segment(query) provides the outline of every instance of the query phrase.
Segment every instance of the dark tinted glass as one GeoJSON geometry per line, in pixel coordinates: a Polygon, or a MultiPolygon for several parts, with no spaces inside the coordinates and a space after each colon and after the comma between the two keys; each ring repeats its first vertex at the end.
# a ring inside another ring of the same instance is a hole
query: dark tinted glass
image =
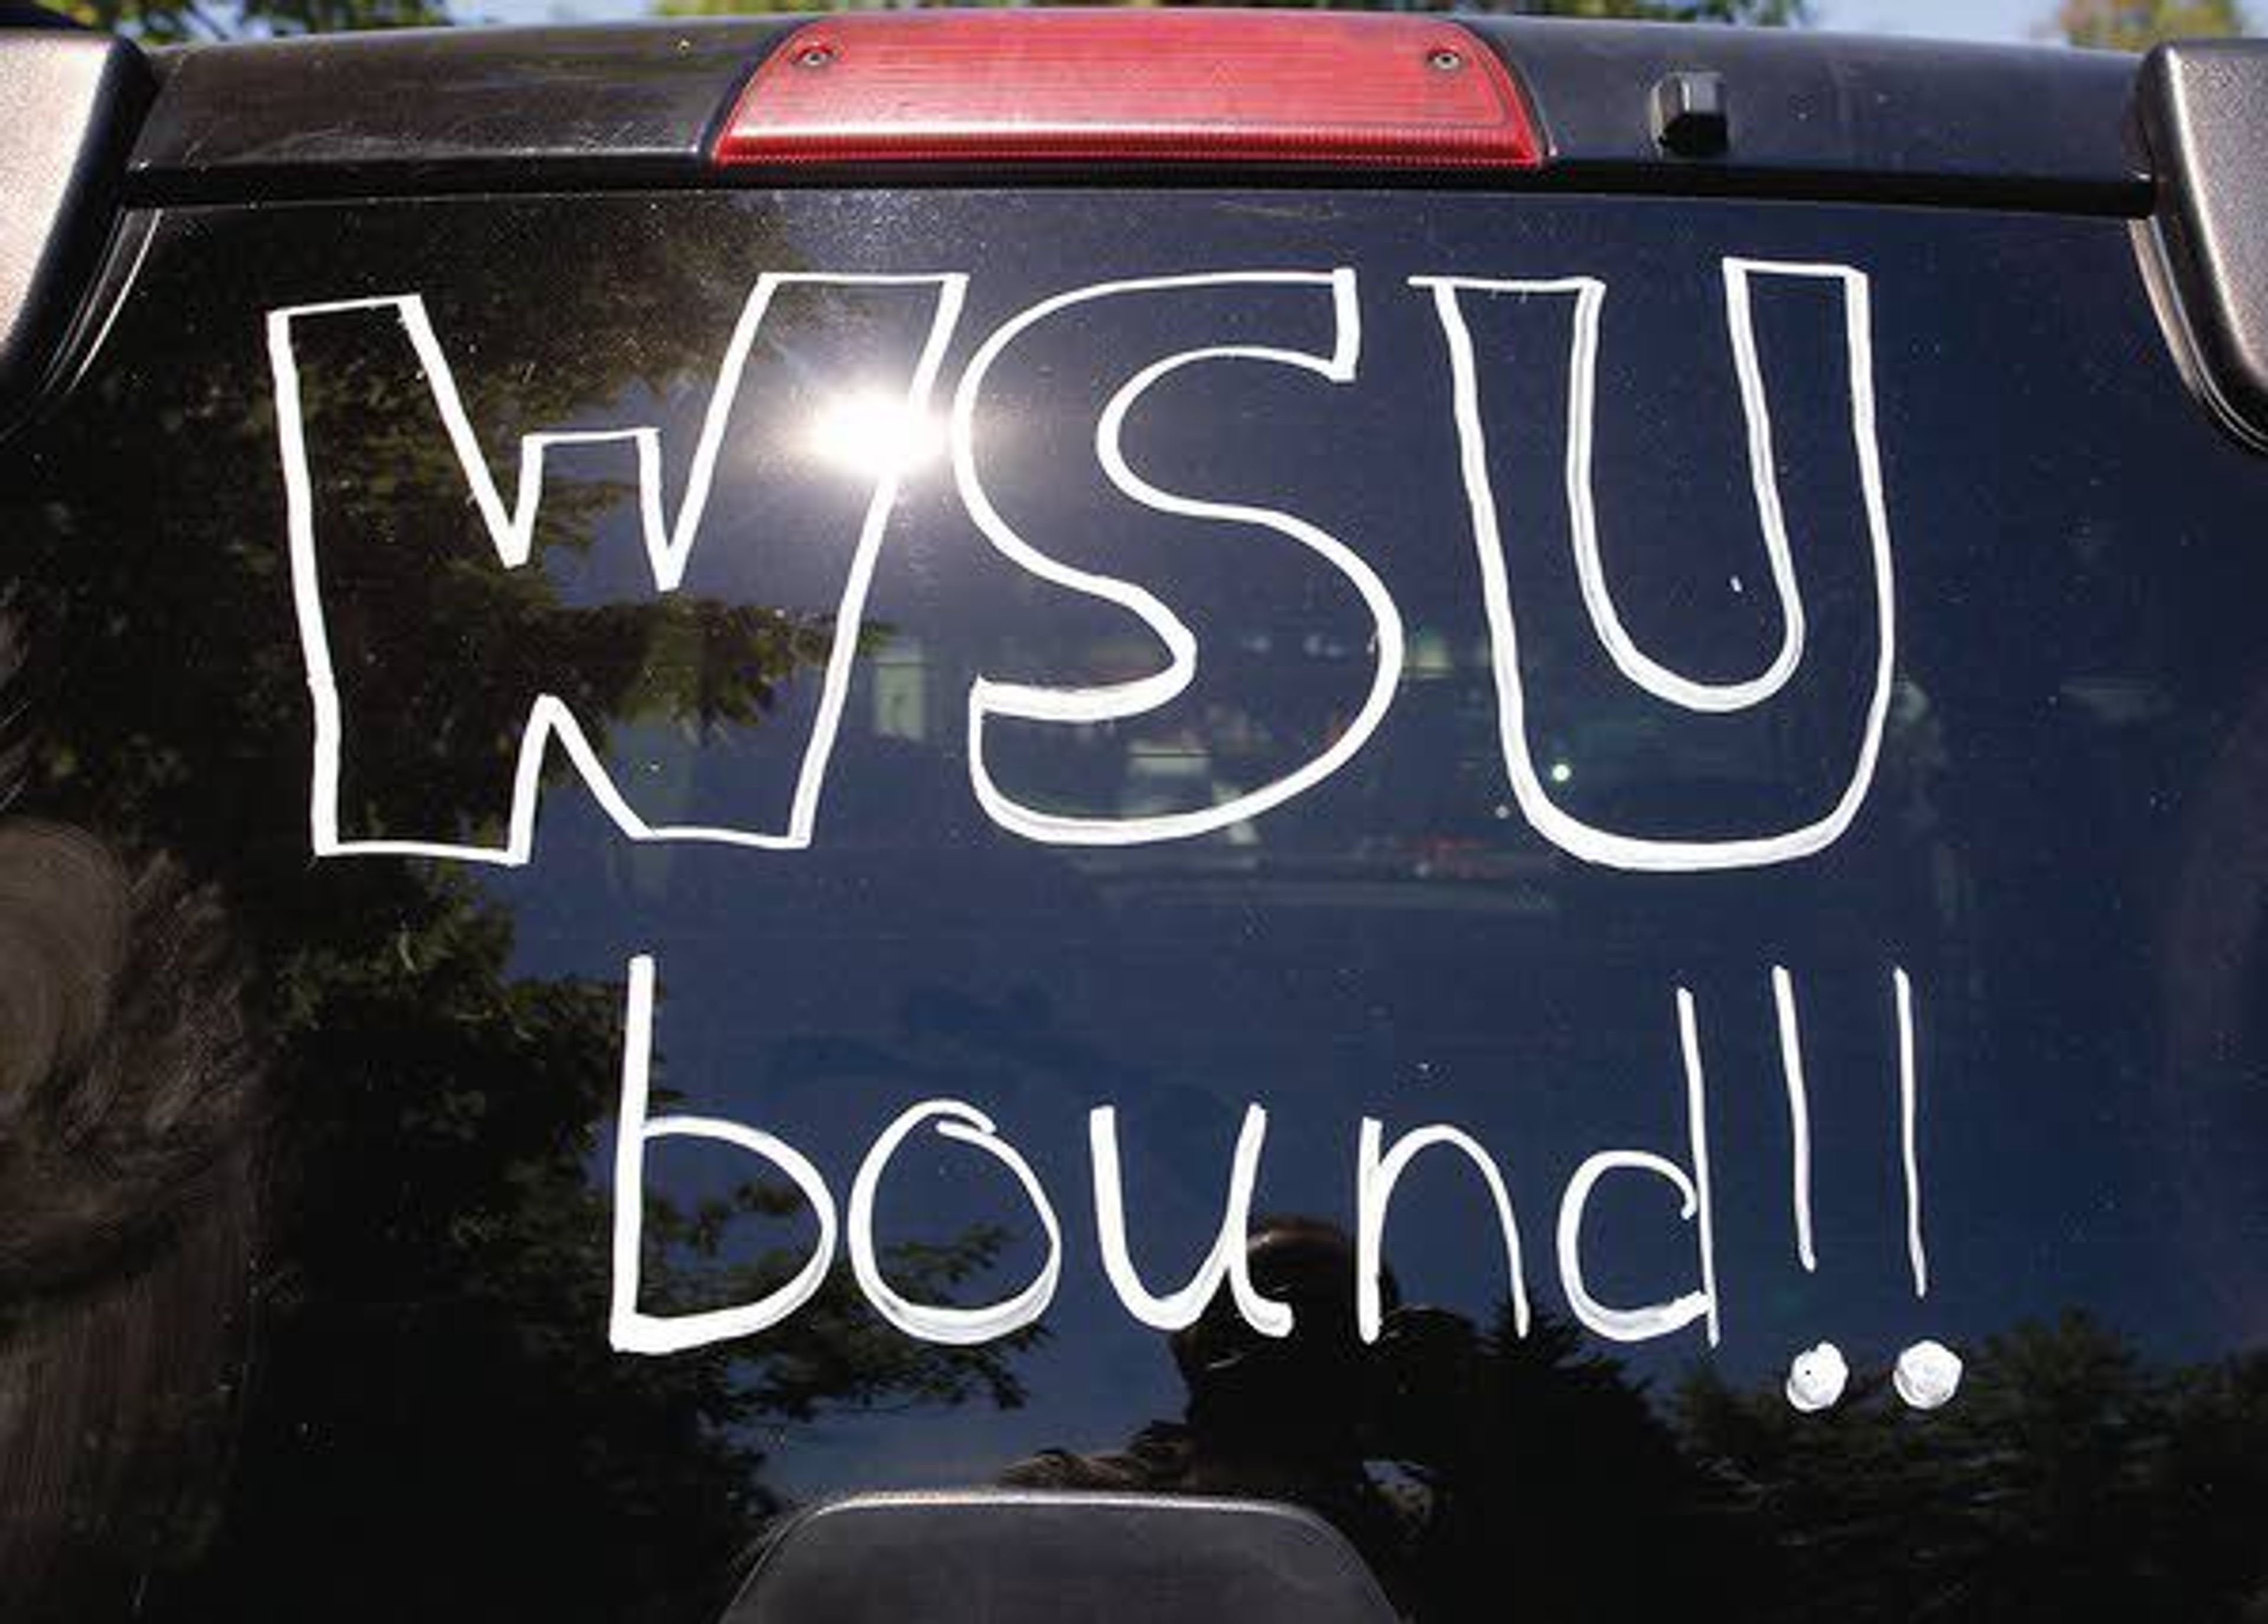
{"type": "Polygon", "coordinates": [[[2268,1053],[2260,1018],[2268,715],[2262,465],[2219,437],[2177,384],[2118,222],[1891,209],[1459,195],[790,193],[169,212],[72,396],[5,457],[6,771],[0,1475],[11,1617],[713,1620],[768,1516],[844,1490],[1009,1482],[1296,1500],[1333,1520],[1418,1618],[2241,1618],[2268,1597],[2268,1053]]]}

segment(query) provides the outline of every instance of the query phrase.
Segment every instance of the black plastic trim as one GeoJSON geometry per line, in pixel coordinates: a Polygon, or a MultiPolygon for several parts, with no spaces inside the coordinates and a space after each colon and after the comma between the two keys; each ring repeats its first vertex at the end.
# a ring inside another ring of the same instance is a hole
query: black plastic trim
{"type": "Polygon", "coordinates": [[[2186,41],[2158,48],[2146,60],[2138,85],[2137,117],[2159,173],[2158,207],[2139,238],[2145,273],[2185,378],[2224,425],[2255,448],[2268,449],[2268,41],[2186,41]]]}
{"type": "MultiPolygon", "coordinates": [[[[805,19],[784,16],[683,24],[398,33],[187,48],[167,62],[167,83],[133,161],[130,187],[136,201],[166,203],[592,188],[740,186],[1219,184],[1251,179],[1344,187],[1357,172],[1121,166],[939,167],[780,172],[709,164],[709,139],[763,55],[805,19]]],[[[1491,18],[1465,19],[1513,69],[1540,119],[1551,155],[1543,169],[1486,174],[1362,170],[1361,183],[1926,202],[2139,216],[2151,207],[2150,175],[2127,117],[2137,58],[2111,54],[1920,42],[1796,32],[1491,18]],[[1652,87],[1675,71],[1716,73],[1741,111],[1726,151],[1697,161],[1662,151],[1651,127],[1652,87]]]]}
{"type": "Polygon", "coordinates": [[[152,85],[142,55],[130,45],[71,30],[19,29],[0,35],[0,430],[13,424],[34,402],[80,307],[114,221],[126,155],[152,85]]]}
{"type": "Polygon", "coordinates": [[[225,201],[269,195],[595,186],[649,186],[714,176],[705,157],[711,136],[755,65],[796,21],[730,19],[571,27],[403,31],[187,48],[168,54],[166,84],[132,161],[130,184],[136,199],[158,202],[225,201]]]}
{"type": "Polygon", "coordinates": [[[784,1519],[766,1541],[724,1624],[1055,1624],[1064,1618],[1104,1624],[1392,1624],[1395,1614],[1361,1559],[1341,1534],[1311,1512],[1286,1504],[1187,1496],[1000,1490],[864,1495],[813,1507],[784,1519]]]}

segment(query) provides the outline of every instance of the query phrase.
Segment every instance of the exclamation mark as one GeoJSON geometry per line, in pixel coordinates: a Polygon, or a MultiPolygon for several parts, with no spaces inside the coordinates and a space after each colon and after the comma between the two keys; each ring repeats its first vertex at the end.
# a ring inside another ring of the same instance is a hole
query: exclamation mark
{"type": "Polygon", "coordinates": [[[1810,1131],[1808,1099],[1792,979],[1785,967],[1774,966],[1771,974],[1778,1018],[1780,1052],[1791,1128],[1792,1187],[1791,1198],[1798,1257],[1806,1271],[1816,1272],[1811,1204],[1810,1131]]]}
{"type": "Polygon", "coordinates": [[[1901,1148],[1906,1201],[1908,1252],[1916,1297],[1926,1297],[1928,1288],[1928,1268],[1922,1229],[1921,1195],[1917,1135],[1918,1102],[1912,985],[1904,967],[1893,966],[1898,1032],[1898,1060],[1901,1148]]]}
{"type": "MultiPolygon", "coordinates": [[[[1901,1149],[1906,1197],[1908,1252],[1917,1299],[1927,1297],[1928,1268],[1922,1229],[1920,1180],[1918,1145],[1918,1096],[1913,993],[1911,978],[1902,967],[1893,966],[1897,1019],[1901,1149]]],[[[1925,1340],[1905,1348],[1897,1359],[1892,1385],[1903,1400],[1912,1409],[1930,1412],[1948,1402],[1957,1392],[1963,1374],[1962,1360],[1948,1348],[1933,1340],[1925,1340]]]]}
{"type": "MultiPolygon", "coordinates": [[[[1811,1206],[1810,1122],[1800,1029],[1792,977],[1784,966],[1773,966],[1771,979],[1791,1134],[1791,1199],[1797,1255],[1807,1272],[1817,1270],[1811,1206]]],[[[1902,966],[1892,966],[1896,1023],[1899,1144],[1905,1204],[1907,1250],[1915,1297],[1926,1298],[1930,1277],[1923,1230],[1918,1140],[1918,1093],[1912,979],[1902,966]]],[[[1903,1349],[1896,1361],[1891,1385],[1903,1401],[1916,1411],[1933,1411],[1951,1400],[1961,1385],[1964,1369],[1960,1356],[1935,1340],[1923,1340],[1903,1349]]],[[[1808,1414],[1831,1407],[1842,1398],[1850,1373],[1841,1352],[1832,1342],[1822,1342],[1794,1357],[1784,1393],[1791,1407],[1808,1414]]]]}

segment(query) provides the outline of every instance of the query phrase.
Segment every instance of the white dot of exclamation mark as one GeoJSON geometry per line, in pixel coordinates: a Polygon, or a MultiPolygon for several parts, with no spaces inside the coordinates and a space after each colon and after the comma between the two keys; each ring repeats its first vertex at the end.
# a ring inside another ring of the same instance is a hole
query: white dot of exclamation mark
{"type": "Polygon", "coordinates": [[[1923,1340],[1901,1352],[1893,1372],[1893,1384],[1901,1399],[1912,1409],[1932,1411],[1949,1401],[1958,1391],[1963,1371],[1962,1361],[1950,1349],[1933,1340],[1923,1340]]]}
{"type": "Polygon", "coordinates": [[[1830,1408],[1842,1398],[1851,1375],[1847,1362],[1838,1348],[1830,1341],[1822,1341],[1794,1356],[1783,1390],[1788,1404],[1799,1413],[1812,1414],[1830,1408]]]}

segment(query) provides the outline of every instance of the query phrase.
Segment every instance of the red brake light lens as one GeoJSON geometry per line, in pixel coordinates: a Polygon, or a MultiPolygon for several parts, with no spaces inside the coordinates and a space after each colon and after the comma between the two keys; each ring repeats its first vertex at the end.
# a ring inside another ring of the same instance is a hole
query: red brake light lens
{"type": "Polygon", "coordinates": [[[714,152],[718,163],[784,165],[939,160],[1305,163],[1411,167],[1535,167],[1542,145],[1509,72],[1478,39],[1459,24],[1419,16],[1145,10],[853,14],[814,22],[797,31],[761,66],[729,118],[714,152]]]}

